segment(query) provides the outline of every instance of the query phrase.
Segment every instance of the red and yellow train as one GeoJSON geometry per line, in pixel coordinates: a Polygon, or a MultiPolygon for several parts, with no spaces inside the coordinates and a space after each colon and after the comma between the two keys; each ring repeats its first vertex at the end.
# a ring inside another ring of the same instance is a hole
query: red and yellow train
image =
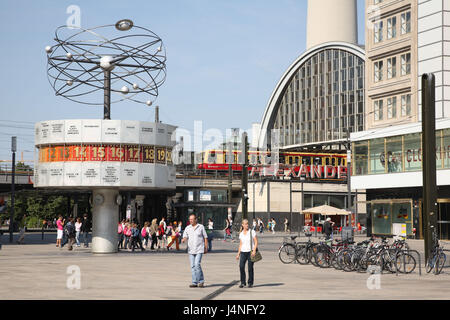
{"type": "MultiPolygon", "coordinates": [[[[280,152],[278,162],[286,167],[293,167],[297,173],[302,164],[308,166],[309,169],[312,166],[319,166],[343,167],[347,166],[347,154],[331,153],[319,153],[297,152],[280,152]]],[[[228,170],[227,151],[221,150],[208,150],[202,152],[202,159],[198,165],[198,169],[207,170],[228,170]]],[[[270,161],[271,153],[262,151],[249,151],[248,159],[249,163],[249,171],[254,167],[258,166],[271,165],[270,161]]],[[[242,158],[242,151],[236,150],[232,152],[234,157],[232,165],[232,170],[238,171],[242,171],[242,163],[244,162],[242,158]]]]}

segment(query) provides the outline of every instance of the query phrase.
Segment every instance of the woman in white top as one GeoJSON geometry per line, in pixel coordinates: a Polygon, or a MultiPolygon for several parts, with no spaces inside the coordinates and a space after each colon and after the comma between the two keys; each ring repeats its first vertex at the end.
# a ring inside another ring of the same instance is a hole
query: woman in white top
{"type": "Polygon", "coordinates": [[[235,259],[240,260],[239,266],[240,268],[240,273],[241,283],[239,287],[243,288],[246,284],[245,264],[248,260],[248,271],[249,275],[248,280],[248,286],[249,288],[253,287],[254,279],[254,272],[253,263],[251,260],[251,256],[255,256],[258,243],[256,236],[256,231],[249,229],[249,223],[247,219],[242,220],[242,230],[239,236],[240,242],[238,253],[235,259]],[[251,240],[250,235],[252,238],[251,240]]]}
{"type": "Polygon", "coordinates": [[[81,218],[78,217],[75,223],[76,239],[77,247],[80,247],[80,239],[79,241],[81,231],[82,221],[81,223],[81,218]]]}

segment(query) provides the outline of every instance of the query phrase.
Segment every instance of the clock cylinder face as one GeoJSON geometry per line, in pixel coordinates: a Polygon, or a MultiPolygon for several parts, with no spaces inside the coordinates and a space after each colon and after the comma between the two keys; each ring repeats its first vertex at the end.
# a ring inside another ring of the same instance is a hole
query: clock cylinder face
{"type": "Polygon", "coordinates": [[[103,204],[104,199],[103,195],[99,194],[96,194],[94,197],[94,203],[95,205],[99,205],[103,204]]]}

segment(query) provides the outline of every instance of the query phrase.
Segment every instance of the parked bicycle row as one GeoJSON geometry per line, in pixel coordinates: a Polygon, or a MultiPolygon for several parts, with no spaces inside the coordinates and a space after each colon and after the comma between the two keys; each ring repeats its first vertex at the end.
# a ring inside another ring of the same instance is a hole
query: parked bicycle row
{"type": "MultiPolygon", "coordinates": [[[[296,262],[301,265],[311,264],[318,267],[325,268],[333,268],[347,272],[376,272],[403,273],[408,274],[413,272],[421,261],[421,255],[416,251],[411,249],[406,241],[400,238],[394,238],[391,244],[387,238],[378,239],[374,237],[357,243],[347,240],[329,240],[322,239],[318,242],[311,241],[311,234],[305,234],[308,238],[308,242],[296,242],[297,236],[286,237],[283,243],[279,250],[279,257],[281,261],[286,264],[296,262]]],[[[446,261],[446,256],[442,247],[437,244],[426,264],[426,271],[441,274],[446,261]]]]}

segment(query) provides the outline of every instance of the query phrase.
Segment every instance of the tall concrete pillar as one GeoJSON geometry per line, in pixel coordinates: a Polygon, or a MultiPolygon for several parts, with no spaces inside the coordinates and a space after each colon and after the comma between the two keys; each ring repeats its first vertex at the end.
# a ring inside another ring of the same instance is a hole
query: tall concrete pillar
{"type": "Polygon", "coordinates": [[[92,230],[92,253],[114,253],[118,251],[118,241],[117,228],[119,216],[118,210],[118,206],[116,203],[116,198],[119,193],[117,189],[93,189],[93,206],[92,213],[93,211],[92,230]]]}
{"type": "Polygon", "coordinates": [[[308,0],[307,25],[307,49],[326,42],[339,41],[357,44],[358,39],[357,28],[357,0],[308,0]]]}

